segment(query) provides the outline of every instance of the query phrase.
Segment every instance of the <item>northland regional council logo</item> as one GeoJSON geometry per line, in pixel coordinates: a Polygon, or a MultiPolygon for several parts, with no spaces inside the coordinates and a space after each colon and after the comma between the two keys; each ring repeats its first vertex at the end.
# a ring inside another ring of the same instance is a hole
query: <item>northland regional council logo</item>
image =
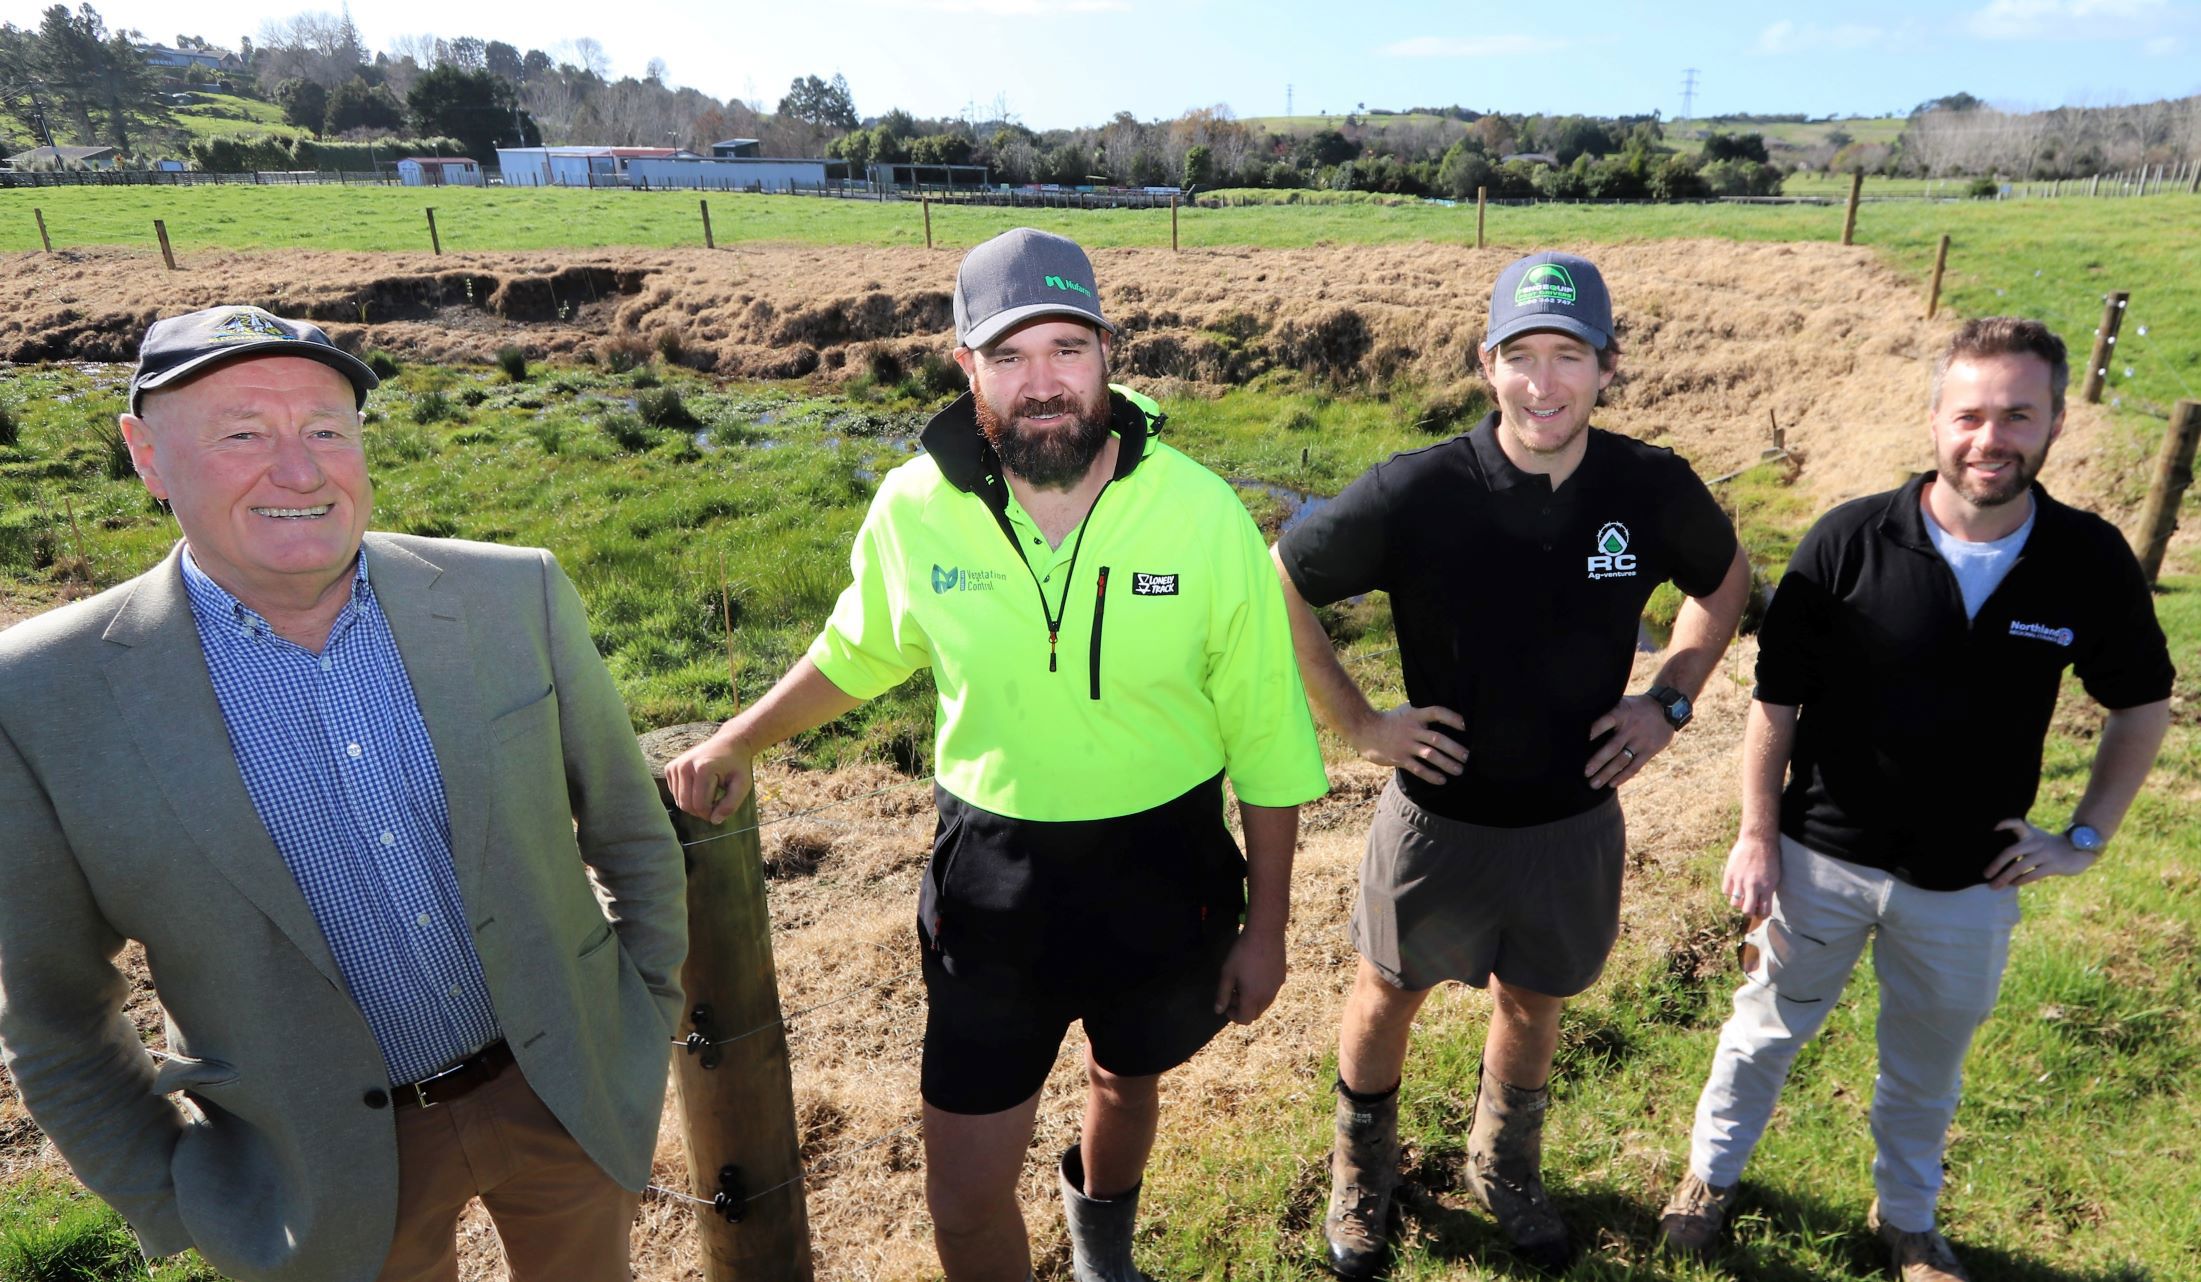
{"type": "Polygon", "coordinates": [[[1595,542],[1596,553],[1587,558],[1587,578],[1597,580],[1635,576],[1637,572],[1637,557],[1627,551],[1630,544],[1630,535],[1626,526],[1618,522],[1608,522],[1599,529],[1595,542]]]}
{"type": "Polygon", "coordinates": [[[1517,286],[1513,301],[1517,307],[1548,302],[1571,306],[1577,302],[1577,288],[1566,267],[1555,263],[1542,263],[1526,272],[1517,286]]]}

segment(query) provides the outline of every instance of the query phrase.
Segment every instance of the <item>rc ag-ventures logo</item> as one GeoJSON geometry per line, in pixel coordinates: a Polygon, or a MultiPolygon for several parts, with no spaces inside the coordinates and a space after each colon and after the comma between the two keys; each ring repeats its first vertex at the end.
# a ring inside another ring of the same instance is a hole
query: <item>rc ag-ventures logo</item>
{"type": "Polygon", "coordinates": [[[1630,535],[1626,526],[1618,522],[1610,522],[1601,527],[1596,536],[1596,553],[1587,558],[1587,578],[1597,580],[1635,576],[1637,572],[1637,556],[1627,551],[1630,544],[1630,535]]]}
{"type": "Polygon", "coordinates": [[[1549,302],[1572,306],[1577,302],[1577,288],[1568,270],[1562,265],[1555,263],[1544,263],[1536,266],[1525,273],[1517,287],[1513,302],[1518,306],[1549,302]]]}

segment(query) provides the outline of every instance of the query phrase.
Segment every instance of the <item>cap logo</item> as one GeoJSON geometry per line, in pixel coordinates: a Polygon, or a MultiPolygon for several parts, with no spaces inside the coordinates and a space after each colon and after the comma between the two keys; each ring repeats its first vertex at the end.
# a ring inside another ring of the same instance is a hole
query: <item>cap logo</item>
{"type": "Polygon", "coordinates": [[[229,313],[217,324],[207,340],[214,343],[227,343],[253,341],[264,339],[292,340],[293,336],[281,328],[272,318],[256,311],[240,310],[229,313]]]}
{"type": "Polygon", "coordinates": [[[1091,290],[1074,280],[1070,280],[1057,275],[1048,275],[1043,278],[1043,285],[1053,288],[1076,293],[1089,298],[1093,295],[1091,290]]]}
{"type": "Polygon", "coordinates": [[[1577,302],[1577,288],[1566,267],[1556,263],[1537,264],[1524,274],[1516,289],[1513,300],[1516,307],[1542,303],[1555,303],[1571,306],[1577,302]]]}

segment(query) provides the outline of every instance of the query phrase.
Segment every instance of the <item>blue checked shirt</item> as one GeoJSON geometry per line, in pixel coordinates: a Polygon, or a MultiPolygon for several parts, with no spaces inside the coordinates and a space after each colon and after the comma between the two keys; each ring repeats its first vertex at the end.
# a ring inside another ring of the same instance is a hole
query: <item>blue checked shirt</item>
{"type": "Polygon", "coordinates": [[[443,778],[414,692],[368,578],[367,553],[361,550],[350,597],[319,656],[276,635],[266,620],[208,578],[185,550],[183,576],[212,682],[249,797],[312,910],[356,1003],[381,1047],[392,1084],[426,1077],[502,1037],[455,879],[443,778]]]}

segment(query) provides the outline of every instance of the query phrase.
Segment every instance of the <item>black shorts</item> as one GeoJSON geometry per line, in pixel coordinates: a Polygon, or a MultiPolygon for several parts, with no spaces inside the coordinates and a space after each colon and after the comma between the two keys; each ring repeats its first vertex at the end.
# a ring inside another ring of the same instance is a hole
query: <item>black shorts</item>
{"type": "Polygon", "coordinates": [[[929,1002],[921,1079],[925,1102],[947,1112],[984,1115],[1014,1107],[1041,1088],[1071,1021],[1083,1021],[1095,1060],[1108,1071],[1129,1077],[1159,1073],[1187,1061],[1227,1022],[1213,1010],[1220,968],[1237,935],[1244,905],[1244,861],[1225,824],[1219,775],[1164,805],[1132,815],[1092,821],[1040,822],[1013,819],[970,805],[936,788],[939,823],[921,894],[918,933],[929,1002]]]}

